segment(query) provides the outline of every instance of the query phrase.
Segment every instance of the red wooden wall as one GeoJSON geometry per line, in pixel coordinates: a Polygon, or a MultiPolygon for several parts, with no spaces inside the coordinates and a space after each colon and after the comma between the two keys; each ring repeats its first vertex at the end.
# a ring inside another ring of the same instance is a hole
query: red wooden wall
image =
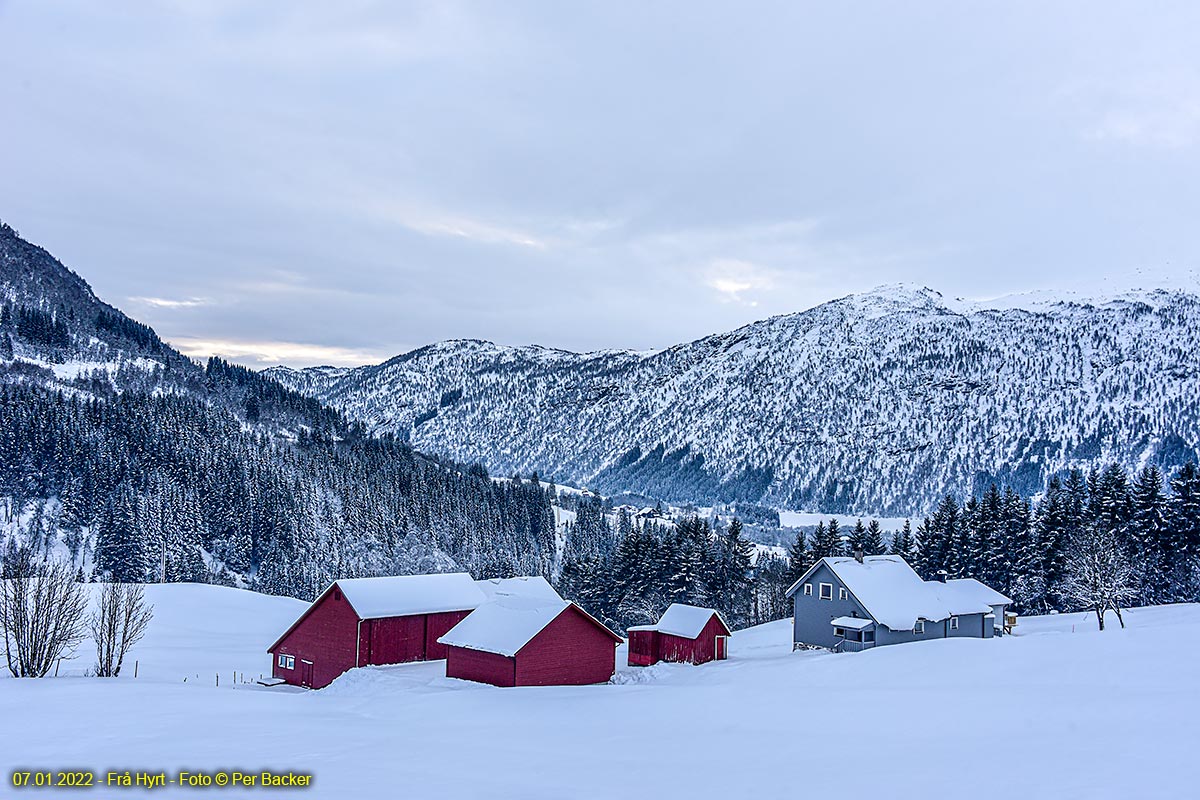
{"type": "Polygon", "coordinates": [[[446,673],[448,677],[474,681],[504,687],[515,686],[515,658],[460,647],[448,646],[447,653],[446,673]]]}
{"type": "Polygon", "coordinates": [[[629,666],[648,666],[652,665],[660,660],[658,652],[658,632],[651,630],[640,630],[636,631],[629,631],[628,662],[629,666]]]}
{"type": "Polygon", "coordinates": [[[425,628],[425,617],[421,615],[364,620],[360,627],[360,656],[359,665],[381,665],[423,660],[424,656],[425,628]]]}
{"type": "Polygon", "coordinates": [[[327,591],[314,605],[304,618],[278,644],[272,652],[272,675],[292,684],[302,685],[302,660],[313,662],[312,687],[318,688],[328,685],[338,676],[355,665],[357,616],[349,604],[339,592],[327,591]],[[288,670],[278,665],[278,654],[286,654],[295,657],[295,669],[288,670]]]}
{"type": "Polygon", "coordinates": [[[437,642],[437,639],[444,635],[459,622],[470,614],[469,610],[431,614],[426,616],[425,651],[425,660],[437,660],[447,658],[448,647],[437,642]]]}
{"type": "Polygon", "coordinates": [[[517,653],[516,660],[516,686],[562,685],[581,685],[607,682],[614,673],[616,644],[611,636],[604,632],[577,607],[570,605],[517,653]]]}

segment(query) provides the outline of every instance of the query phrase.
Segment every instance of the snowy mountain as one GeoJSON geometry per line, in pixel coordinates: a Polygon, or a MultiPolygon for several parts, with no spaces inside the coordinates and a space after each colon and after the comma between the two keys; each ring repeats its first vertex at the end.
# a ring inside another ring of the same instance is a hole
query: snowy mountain
{"type": "Polygon", "coordinates": [[[1031,295],[983,304],[950,300],[930,290],[893,285],[652,353],[614,351],[580,354],[534,346],[511,347],[473,340],[452,340],[417,349],[381,364],[357,368],[269,369],[270,376],[368,423],[373,430],[407,437],[417,448],[465,462],[480,461],[496,474],[538,470],[545,476],[611,493],[627,490],[679,501],[759,502],[783,508],[903,515],[925,513],[945,491],[971,491],[993,480],[1010,483],[1021,492],[1037,492],[1049,475],[1067,467],[1116,462],[1131,469],[1151,460],[1174,466],[1196,456],[1200,435],[1200,298],[1186,292],[1157,290],[1092,301],[1031,295]]]}

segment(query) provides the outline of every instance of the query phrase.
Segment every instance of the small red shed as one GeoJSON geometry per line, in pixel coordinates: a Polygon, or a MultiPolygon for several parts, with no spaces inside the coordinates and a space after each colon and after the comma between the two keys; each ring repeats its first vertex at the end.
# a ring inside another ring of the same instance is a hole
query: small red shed
{"type": "Polygon", "coordinates": [[[446,658],[446,648],[436,641],[487,599],[485,595],[468,574],[467,573],[346,579],[335,581],[268,650],[272,656],[273,676],[291,684],[321,689],[349,669],[360,666],[402,663],[446,658]]]}
{"type": "Polygon", "coordinates": [[[728,658],[728,642],[731,631],[718,612],[712,609],[680,604],[671,604],[656,625],[629,627],[628,665],[633,666],[648,666],[661,661],[699,664],[728,658]]]}
{"type": "Polygon", "coordinates": [[[609,681],[615,670],[615,652],[622,639],[574,603],[530,596],[506,596],[482,605],[438,640],[447,647],[447,676],[502,686],[584,685],[609,681]]]}

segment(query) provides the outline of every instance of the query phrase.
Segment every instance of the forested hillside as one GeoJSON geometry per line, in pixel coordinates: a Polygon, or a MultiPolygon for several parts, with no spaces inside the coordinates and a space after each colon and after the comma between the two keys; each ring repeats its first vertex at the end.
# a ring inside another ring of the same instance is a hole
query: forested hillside
{"type": "Polygon", "coordinates": [[[334,577],[466,569],[481,575],[550,574],[556,552],[554,516],[545,489],[491,480],[485,471],[422,455],[390,437],[371,438],[341,414],[254,371],[215,359],[200,367],[168,346],[151,330],[97,299],[87,284],[43,250],[20,239],[11,227],[0,226],[0,538],[73,558],[84,578],[106,574],[125,580],[200,580],[243,583],[264,591],[309,598],[334,577]]]}

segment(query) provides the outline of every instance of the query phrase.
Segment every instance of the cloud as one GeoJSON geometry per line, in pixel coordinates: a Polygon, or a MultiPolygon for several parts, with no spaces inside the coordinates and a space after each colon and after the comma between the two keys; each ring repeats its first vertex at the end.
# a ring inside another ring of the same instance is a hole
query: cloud
{"type": "Polygon", "coordinates": [[[192,308],[210,305],[211,301],[204,298],[196,298],[174,299],[156,297],[136,296],[126,298],[131,302],[158,308],[174,309],[179,308],[192,308]]]}
{"type": "Polygon", "coordinates": [[[488,245],[513,245],[526,248],[545,249],[551,244],[544,234],[538,234],[509,223],[483,219],[474,215],[465,215],[435,210],[416,208],[414,204],[372,198],[361,202],[362,209],[371,217],[385,223],[397,225],[426,236],[462,239],[488,245]]]}
{"type": "Polygon", "coordinates": [[[461,217],[432,218],[399,220],[401,224],[410,229],[426,235],[453,237],[489,244],[506,244],[539,249],[544,249],[549,245],[545,239],[518,229],[461,217]]]}
{"type": "Polygon", "coordinates": [[[734,302],[754,307],[758,305],[758,300],[747,297],[747,293],[766,291],[776,287],[778,272],[747,261],[727,259],[718,259],[711,264],[706,271],[704,281],[705,285],[717,292],[719,301],[727,303],[734,302]]]}
{"type": "Polygon", "coordinates": [[[1149,74],[1126,79],[1111,85],[1093,85],[1081,91],[1085,101],[1099,108],[1093,112],[1094,122],[1086,131],[1088,137],[1096,140],[1117,142],[1129,145],[1174,150],[1190,147],[1200,142],[1200,76],[1179,74],[1149,74]]]}
{"type": "Polygon", "coordinates": [[[203,359],[213,356],[256,366],[262,366],[286,363],[296,367],[317,365],[354,366],[380,362],[387,356],[375,351],[327,345],[297,342],[259,341],[244,341],[190,337],[175,337],[170,343],[187,356],[203,359]]]}

